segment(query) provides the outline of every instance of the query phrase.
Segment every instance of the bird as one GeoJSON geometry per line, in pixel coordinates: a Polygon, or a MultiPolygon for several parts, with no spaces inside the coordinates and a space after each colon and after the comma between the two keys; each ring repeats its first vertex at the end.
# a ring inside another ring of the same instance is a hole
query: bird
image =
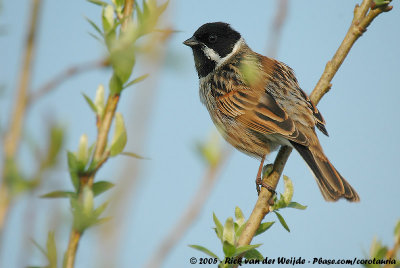
{"type": "Polygon", "coordinates": [[[361,199],[354,189],[334,167],[324,153],[316,133],[315,127],[328,137],[324,119],[319,111],[304,91],[300,87],[293,70],[285,64],[279,61],[254,52],[246,43],[240,33],[224,22],[211,22],[200,26],[189,39],[185,40],[183,44],[191,48],[199,81],[199,91],[200,99],[207,109],[214,124],[226,141],[241,152],[261,160],[256,179],[256,183],[272,191],[272,187],[262,183],[261,172],[266,156],[281,146],[289,146],[295,149],[305,161],[315,178],[322,195],[326,201],[336,201],[343,198],[351,202],[357,202],[361,199]]]}

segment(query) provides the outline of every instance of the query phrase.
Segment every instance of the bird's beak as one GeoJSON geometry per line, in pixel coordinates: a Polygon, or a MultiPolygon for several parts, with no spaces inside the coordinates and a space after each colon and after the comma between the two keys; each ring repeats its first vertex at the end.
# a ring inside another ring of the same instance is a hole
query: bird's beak
{"type": "Polygon", "coordinates": [[[184,41],[183,44],[188,46],[191,47],[195,46],[199,44],[200,44],[198,40],[193,36],[192,37],[184,41]]]}

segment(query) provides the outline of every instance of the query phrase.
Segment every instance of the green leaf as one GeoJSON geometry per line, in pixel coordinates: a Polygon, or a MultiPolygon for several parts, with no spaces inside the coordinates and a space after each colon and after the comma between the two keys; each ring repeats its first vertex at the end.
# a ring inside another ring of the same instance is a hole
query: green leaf
{"type": "Polygon", "coordinates": [[[115,45],[117,36],[116,32],[116,28],[118,24],[116,23],[109,31],[105,32],[103,36],[104,36],[104,41],[109,52],[110,51],[111,51],[115,45]]]}
{"type": "Polygon", "coordinates": [[[256,249],[253,249],[248,251],[244,254],[244,258],[246,258],[248,260],[254,259],[256,260],[260,260],[260,261],[264,260],[264,258],[262,254],[256,249]]]}
{"type": "Polygon", "coordinates": [[[100,84],[97,89],[96,92],[95,100],[94,105],[95,106],[97,115],[101,118],[103,118],[103,116],[105,108],[105,101],[104,86],[100,84]]]}
{"type": "Polygon", "coordinates": [[[82,93],[82,94],[86,101],[89,105],[90,109],[94,112],[97,113],[97,111],[96,104],[95,106],[93,102],[88,96],[87,97],[85,93],[82,93]]]}
{"type": "Polygon", "coordinates": [[[140,82],[147,78],[149,75],[150,74],[146,74],[141,76],[140,76],[133,80],[127,83],[124,87],[124,89],[135,84],[140,82]]]}
{"type": "Polygon", "coordinates": [[[229,217],[226,221],[224,226],[223,233],[223,242],[228,242],[232,245],[236,244],[235,243],[235,238],[234,225],[232,217],[229,217]]]}
{"type": "Polygon", "coordinates": [[[199,152],[201,156],[206,162],[208,165],[212,166],[216,166],[219,162],[221,158],[222,153],[221,150],[220,140],[218,134],[214,131],[210,136],[206,142],[198,143],[197,145],[197,149],[199,152]]]}
{"type": "Polygon", "coordinates": [[[93,192],[94,196],[97,196],[106,191],[114,187],[114,184],[110,182],[106,181],[98,181],[93,184],[93,192]]]}
{"type": "MultiPolygon", "coordinates": [[[[40,159],[39,169],[43,171],[52,167],[58,163],[58,161],[59,155],[62,149],[65,139],[64,129],[61,127],[56,125],[52,125],[49,129],[47,146],[46,145],[47,150],[44,155],[45,156],[40,159]]],[[[32,180],[33,181],[38,180],[39,182],[40,178],[37,177],[32,180]]],[[[41,174],[37,174],[37,176],[41,177],[41,174]]]]}
{"type": "Polygon", "coordinates": [[[399,220],[396,225],[394,231],[395,238],[396,237],[400,237],[400,220],[399,220]]]}
{"type": "Polygon", "coordinates": [[[122,8],[124,3],[125,3],[125,0],[113,0],[113,2],[117,8],[122,8]]]}
{"type": "Polygon", "coordinates": [[[67,157],[69,170],[72,183],[76,190],[78,190],[79,186],[79,177],[77,173],[78,171],[78,162],[76,158],[74,153],[70,152],[67,152],[67,157]]]}
{"type": "Polygon", "coordinates": [[[50,141],[47,154],[47,165],[50,166],[54,165],[64,143],[65,137],[64,130],[62,127],[56,126],[52,126],[50,130],[50,141]]]}
{"type": "Polygon", "coordinates": [[[92,213],[94,204],[94,195],[92,189],[87,185],[83,187],[82,194],[83,212],[85,215],[89,215],[92,213]]]}
{"type": "Polygon", "coordinates": [[[70,170],[76,171],[78,168],[78,162],[74,153],[70,152],[67,152],[67,157],[69,170],[72,171],[70,170]]]}
{"type": "Polygon", "coordinates": [[[101,30],[93,21],[86,17],[85,18],[89,23],[95,30],[96,32],[100,34],[100,36],[103,36],[103,32],[101,30]]]}
{"type": "Polygon", "coordinates": [[[226,257],[232,257],[235,253],[236,249],[234,245],[230,244],[228,241],[224,241],[223,244],[223,251],[226,257]]]}
{"type": "Polygon", "coordinates": [[[138,24],[141,25],[143,21],[143,13],[140,8],[140,6],[136,4],[135,7],[136,12],[137,16],[138,24]]]}
{"type": "Polygon", "coordinates": [[[144,157],[132,152],[122,152],[121,155],[123,155],[139,159],[150,159],[145,157],[144,157]]]}
{"type": "Polygon", "coordinates": [[[67,198],[76,197],[76,193],[68,191],[55,191],[39,196],[42,198],[67,198]]]}
{"type": "Polygon", "coordinates": [[[161,4],[158,8],[158,16],[160,16],[165,11],[169,4],[169,0],[167,0],[165,3],[161,4]]]}
{"type": "Polygon", "coordinates": [[[215,214],[214,212],[213,215],[213,220],[216,226],[216,231],[218,238],[222,239],[221,240],[222,242],[223,234],[223,227],[221,223],[215,214]]]}
{"type": "Polygon", "coordinates": [[[243,223],[235,232],[236,237],[240,237],[240,235],[241,235],[243,231],[246,226],[247,221],[243,223]]]}
{"type": "Polygon", "coordinates": [[[371,257],[375,256],[376,255],[378,251],[382,246],[379,240],[376,239],[376,237],[374,237],[371,244],[370,251],[369,253],[371,257]]]}
{"type": "Polygon", "coordinates": [[[111,30],[113,29],[115,21],[114,20],[114,9],[112,5],[106,4],[107,5],[103,8],[102,15],[102,23],[104,32],[107,33],[111,30]]]}
{"type": "Polygon", "coordinates": [[[286,204],[289,204],[291,202],[293,195],[294,190],[293,188],[293,184],[289,177],[283,175],[284,185],[284,194],[283,192],[282,196],[286,204]]]}
{"type": "Polygon", "coordinates": [[[47,247],[47,255],[49,263],[49,268],[57,268],[57,254],[55,238],[53,230],[48,233],[48,237],[46,245],[47,247]]]}
{"type": "Polygon", "coordinates": [[[87,0],[87,1],[100,6],[104,6],[104,7],[108,5],[107,3],[99,0],[87,0]]]}
{"type": "Polygon", "coordinates": [[[78,169],[80,170],[84,170],[89,160],[88,138],[89,137],[85,134],[82,134],[80,138],[78,148],[78,150],[75,155],[76,155],[76,159],[78,162],[78,169]]]}
{"type": "Polygon", "coordinates": [[[82,94],[84,97],[89,106],[93,112],[97,113],[97,109],[95,105],[92,101],[86,94],[82,93],[82,94]]]}
{"type": "Polygon", "coordinates": [[[379,249],[376,253],[375,256],[371,256],[374,257],[377,259],[384,259],[387,253],[388,249],[388,248],[384,246],[380,248],[379,249]]]}
{"type": "Polygon", "coordinates": [[[238,256],[249,251],[258,247],[262,245],[261,244],[257,244],[255,245],[248,245],[237,247],[235,252],[233,256],[234,257],[238,256]]]}
{"type": "Polygon", "coordinates": [[[200,251],[213,258],[218,258],[216,259],[220,260],[216,254],[204,247],[199,245],[187,245],[190,247],[200,251]]]}
{"type": "Polygon", "coordinates": [[[34,239],[30,238],[30,241],[40,250],[43,255],[47,257],[47,253],[45,249],[37,243],[34,239]]]}
{"type": "MultiPolygon", "coordinates": [[[[113,49],[111,52],[110,58],[110,62],[113,68],[114,72],[117,76],[121,82],[122,85],[126,83],[131,75],[133,68],[135,64],[136,57],[135,56],[135,52],[133,44],[132,44],[128,46],[126,45],[121,48],[118,47],[113,49]]],[[[118,43],[117,45],[114,46],[118,46],[118,43]]],[[[122,88],[126,88],[126,85],[125,87],[122,88]]]]}
{"type": "Polygon", "coordinates": [[[107,201],[105,202],[94,210],[94,216],[96,219],[99,218],[99,217],[105,210],[108,206],[109,202],[107,201]]]}
{"type": "Polygon", "coordinates": [[[122,90],[123,89],[121,81],[117,75],[115,73],[115,71],[114,71],[109,83],[110,93],[114,95],[116,94],[120,94],[120,93],[122,90]]]}
{"type": "Polygon", "coordinates": [[[100,41],[100,44],[104,45],[104,40],[98,36],[90,32],[88,32],[88,34],[98,41],[99,43],[100,41]]]}
{"type": "Polygon", "coordinates": [[[111,220],[113,218],[111,217],[105,217],[97,219],[91,224],[94,225],[100,225],[111,220]]]}
{"type": "Polygon", "coordinates": [[[236,221],[239,226],[239,227],[243,225],[245,223],[245,219],[242,211],[239,207],[236,207],[235,210],[235,215],[236,221]]]}
{"type": "Polygon", "coordinates": [[[124,121],[121,113],[117,112],[115,115],[115,128],[113,138],[111,143],[110,154],[111,157],[115,156],[121,153],[125,147],[125,146],[127,142],[127,136],[124,121]]]}
{"type": "Polygon", "coordinates": [[[261,234],[268,230],[275,222],[263,222],[265,223],[261,223],[254,236],[260,235],[261,234]]]}
{"type": "Polygon", "coordinates": [[[281,214],[276,211],[273,211],[276,215],[277,216],[279,221],[284,228],[289,232],[290,232],[290,230],[284,219],[281,215],[281,214]]]}
{"type": "Polygon", "coordinates": [[[391,0],[373,0],[375,4],[377,7],[390,4],[391,0]]]}
{"type": "Polygon", "coordinates": [[[297,209],[304,210],[308,207],[303,205],[302,205],[296,202],[290,202],[287,207],[293,208],[297,209]]]}

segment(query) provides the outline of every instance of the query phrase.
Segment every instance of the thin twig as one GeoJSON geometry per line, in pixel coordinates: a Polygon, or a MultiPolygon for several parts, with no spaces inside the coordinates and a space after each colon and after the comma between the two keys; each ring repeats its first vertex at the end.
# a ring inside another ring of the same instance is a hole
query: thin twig
{"type": "Polygon", "coordinates": [[[125,5],[123,11],[123,19],[121,29],[123,31],[125,31],[128,24],[130,20],[129,21],[129,17],[131,17],[133,13],[133,9],[135,2],[134,0],[126,0],[125,5]]]}
{"type": "Polygon", "coordinates": [[[71,232],[68,247],[65,258],[66,261],[65,262],[64,267],[69,268],[73,268],[74,266],[76,254],[80,238],[81,238],[82,233],[74,229],[71,232]]]}
{"type": "MultiPolygon", "coordinates": [[[[268,190],[262,186],[257,202],[250,216],[245,228],[242,233],[238,241],[238,246],[249,245],[255,233],[260,225],[262,220],[269,211],[269,201],[272,197],[272,193],[268,190]]],[[[285,165],[292,150],[292,148],[287,146],[283,146],[278,153],[274,163],[272,172],[270,173],[268,177],[263,179],[264,182],[267,179],[269,185],[275,189],[278,183],[283,170],[285,165]]]]}
{"type": "Polygon", "coordinates": [[[281,34],[282,32],[282,28],[286,20],[287,15],[288,11],[288,0],[278,0],[276,1],[278,6],[272,25],[271,23],[270,31],[270,35],[268,45],[267,53],[266,55],[270,57],[274,57],[277,55],[277,51],[280,41],[281,34]]]}
{"type": "MultiPolygon", "coordinates": [[[[127,118],[127,133],[135,132],[135,139],[129,139],[126,147],[127,151],[143,152],[149,135],[149,127],[155,104],[160,76],[164,60],[165,62],[166,44],[172,35],[166,36],[153,35],[150,42],[154,44],[160,44],[159,48],[153,47],[144,54],[145,58],[141,67],[143,73],[147,73],[151,72],[151,79],[147,80],[144,87],[137,88],[131,105],[131,109],[128,113],[131,115],[127,118]]],[[[129,158],[126,158],[119,171],[118,190],[114,191],[111,199],[109,211],[112,211],[113,220],[112,223],[102,226],[105,230],[101,232],[103,240],[109,242],[102,244],[101,252],[108,252],[108,256],[98,260],[98,267],[115,267],[118,259],[118,245],[125,237],[122,226],[125,220],[126,215],[124,207],[128,206],[133,207],[136,199],[131,199],[138,190],[138,185],[142,172],[145,161],[133,161],[129,158]]]]}
{"type": "Polygon", "coordinates": [[[37,90],[31,93],[28,99],[28,105],[34,102],[50,92],[64,82],[73,76],[87,72],[93,70],[98,69],[109,66],[109,63],[107,59],[97,60],[83,63],[73,66],[69,67],[58,74],[42,86],[37,90]]]}
{"type": "MultiPolygon", "coordinates": [[[[94,156],[94,161],[98,162],[97,168],[100,168],[106,161],[108,157],[104,154],[108,154],[105,151],[108,140],[108,136],[110,129],[117,107],[120,97],[119,93],[110,93],[108,97],[103,118],[99,119],[101,120],[98,127],[98,132],[95,149],[94,156]]],[[[71,231],[70,238],[68,245],[67,251],[65,257],[66,268],[73,268],[75,260],[76,253],[82,233],[78,230],[73,227],[71,231]]],[[[133,10],[134,0],[126,0],[123,15],[124,13],[124,22],[121,27],[122,32],[126,29],[127,25],[127,18],[131,17],[133,10]]],[[[80,178],[80,188],[81,190],[86,186],[92,188],[95,174],[98,169],[96,169],[93,173],[86,176],[80,178]]],[[[79,189],[79,198],[81,199],[83,193],[79,189]]]]}
{"type": "Polygon", "coordinates": [[[0,202],[0,233],[2,230],[7,213],[11,198],[7,184],[6,178],[9,176],[9,167],[13,162],[19,146],[21,138],[22,126],[23,126],[27,103],[28,90],[30,85],[33,61],[34,58],[35,44],[37,33],[37,28],[42,1],[38,0],[34,0],[32,3],[31,18],[29,24],[29,29],[27,35],[24,58],[19,80],[20,82],[19,86],[17,90],[17,95],[12,115],[10,117],[10,125],[4,137],[4,161],[2,179],[0,202]]]}
{"type": "Polygon", "coordinates": [[[212,190],[215,183],[218,177],[217,175],[224,166],[227,160],[231,154],[231,150],[225,152],[222,156],[218,164],[210,166],[206,171],[201,183],[200,187],[180,219],[167,236],[162,242],[159,246],[155,253],[151,255],[151,258],[149,262],[146,267],[149,268],[154,268],[161,267],[169,253],[184,235],[199,215],[212,190]]]}
{"type": "Polygon", "coordinates": [[[321,77],[310,96],[310,99],[316,104],[319,102],[323,95],[324,95],[330,90],[331,86],[331,81],[345,59],[353,45],[360,36],[365,32],[367,28],[370,24],[377,16],[383,12],[391,11],[392,7],[387,5],[379,8],[371,9],[372,1],[370,0],[364,0],[360,6],[356,5],[354,12],[354,17],[352,22],[345,37],[332,59],[327,63],[324,71],[321,77]]]}
{"type": "MultiPolygon", "coordinates": [[[[320,100],[329,90],[331,86],[331,81],[347,55],[354,43],[362,34],[373,20],[382,12],[390,11],[392,7],[387,5],[373,9],[371,9],[372,0],[364,0],[360,6],[357,5],[354,12],[354,17],[349,29],[342,43],[333,57],[331,61],[328,62],[324,71],[319,81],[313,91],[310,97],[316,106],[320,100]]],[[[269,204],[268,202],[271,197],[271,193],[267,189],[262,189],[252,213],[249,218],[247,224],[240,237],[238,242],[238,246],[248,245],[251,241],[262,220],[269,211],[269,204]]],[[[273,172],[262,180],[269,185],[273,185],[275,189],[287,160],[291,152],[291,148],[284,146],[279,151],[274,164],[273,172]]]]}

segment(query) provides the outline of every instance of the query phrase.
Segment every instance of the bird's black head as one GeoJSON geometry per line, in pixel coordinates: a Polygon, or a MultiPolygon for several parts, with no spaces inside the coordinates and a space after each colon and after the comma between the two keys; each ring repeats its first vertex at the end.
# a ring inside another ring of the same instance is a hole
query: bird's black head
{"type": "Polygon", "coordinates": [[[238,32],[231,28],[229,24],[221,22],[215,22],[213,23],[207,23],[203,25],[194,33],[192,37],[183,42],[186,45],[192,48],[196,67],[199,77],[203,77],[214,70],[216,66],[220,65],[238,49],[242,41],[241,36],[238,32]]]}

